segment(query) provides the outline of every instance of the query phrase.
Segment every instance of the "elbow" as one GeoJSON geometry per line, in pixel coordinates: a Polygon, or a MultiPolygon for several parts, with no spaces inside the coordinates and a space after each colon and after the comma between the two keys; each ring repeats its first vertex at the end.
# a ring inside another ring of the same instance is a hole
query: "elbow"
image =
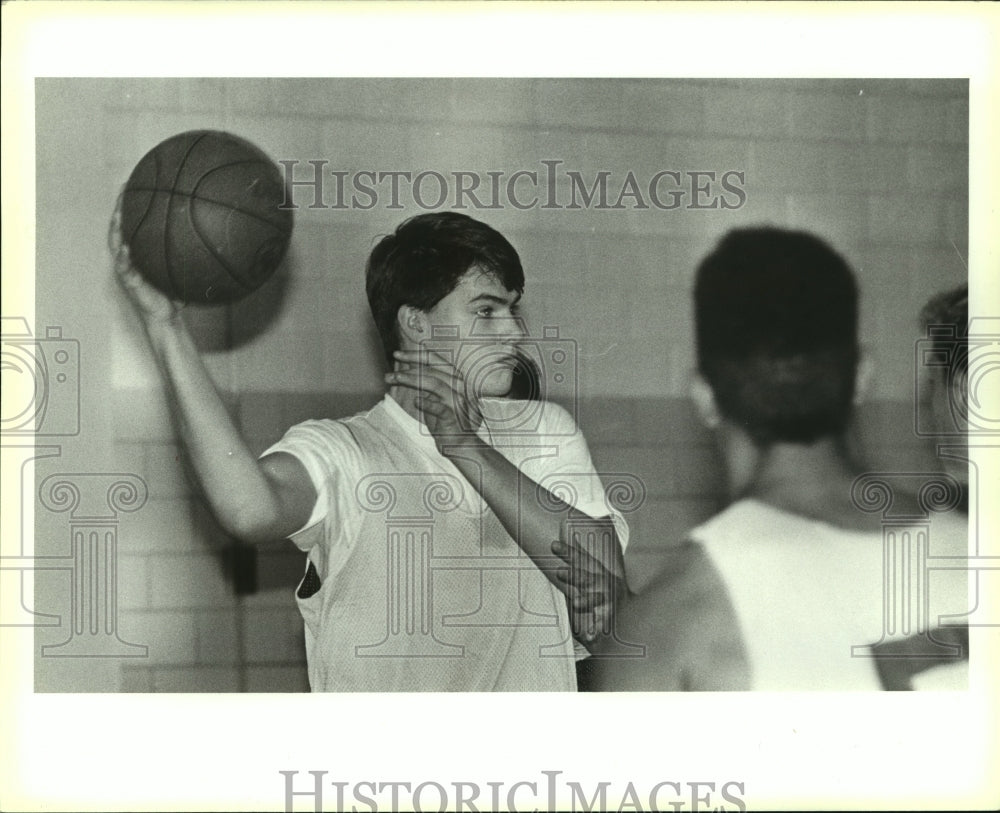
{"type": "Polygon", "coordinates": [[[266,505],[258,505],[254,506],[244,505],[227,510],[224,514],[217,514],[217,520],[225,532],[235,539],[246,544],[255,546],[287,538],[293,531],[285,529],[280,521],[277,512],[269,510],[266,505]]]}
{"type": "Polygon", "coordinates": [[[271,542],[276,541],[282,537],[269,531],[266,526],[253,525],[248,523],[228,530],[231,536],[240,542],[254,547],[271,542]]]}
{"type": "Polygon", "coordinates": [[[269,518],[250,518],[241,522],[231,531],[232,535],[243,543],[255,546],[279,541],[287,538],[293,533],[294,529],[289,530],[276,521],[269,518]]]}

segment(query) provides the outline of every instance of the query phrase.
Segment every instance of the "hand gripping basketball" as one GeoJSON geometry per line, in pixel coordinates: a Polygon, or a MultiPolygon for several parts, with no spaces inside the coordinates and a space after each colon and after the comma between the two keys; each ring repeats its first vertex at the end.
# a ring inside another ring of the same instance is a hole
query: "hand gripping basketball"
{"type": "Polygon", "coordinates": [[[113,258],[115,275],[118,281],[142,316],[147,319],[157,319],[170,320],[175,319],[183,304],[173,300],[146,281],[132,263],[129,250],[121,235],[121,206],[119,198],[109,226],[108,237],[108,246],[113,258]]]}

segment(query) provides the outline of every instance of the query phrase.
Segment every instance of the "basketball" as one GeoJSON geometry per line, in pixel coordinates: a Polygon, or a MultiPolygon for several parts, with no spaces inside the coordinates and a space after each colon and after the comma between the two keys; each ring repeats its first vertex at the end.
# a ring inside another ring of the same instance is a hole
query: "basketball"
{"type": "Polygon", "coordinates": [[[190,303],[217,304],[235,301],[259,288],[277,269],[287,250],[293,227],[292,210],[280,208],[285,200],[285,186],[279,168],[263,151],[248,141],[223,131],[201,130],[182,133],[165,140],[148,152],[134,168],[121,195],[121,231],[133,264],[151,284],[174,299],[190,303]]]}

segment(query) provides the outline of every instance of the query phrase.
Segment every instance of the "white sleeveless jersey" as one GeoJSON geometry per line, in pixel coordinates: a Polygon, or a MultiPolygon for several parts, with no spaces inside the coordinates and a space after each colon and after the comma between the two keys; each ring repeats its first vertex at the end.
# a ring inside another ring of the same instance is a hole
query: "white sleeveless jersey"
{"type": "Polygon", "coordinates": [[[693,531],[690,537],[704,548],[722,578],[734,608],[750,666],[751,689],[769,691],[828,690],[876,690],[885,688],[872,648],[910,638],[935,656],[913,687],[966,689],[968,662],[948,653],[953,649],[937,641],[951,637],[933,631],[961,621],[969,608],[967,571],[939,568],[967,555],[967,524],[964,517],[941,513],[928,522],[886,527],[881,533],[849,531],[782,511],[755,500],[741,500],[693,531]]]}

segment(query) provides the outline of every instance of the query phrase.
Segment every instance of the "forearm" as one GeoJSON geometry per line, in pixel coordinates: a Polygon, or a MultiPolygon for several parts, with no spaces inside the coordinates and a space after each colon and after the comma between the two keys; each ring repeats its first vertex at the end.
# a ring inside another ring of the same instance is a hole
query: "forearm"
{"type": "Polygon", "coordinates": [[[259,461],[249,448],[235,425],[204,365],[179,313],[169,320],[152,320],[145,323],[146,333],[164,382],[177,433],[184,447],[201,490],[220,523],[228,532],[247,541],[284,536],[279,519],[281,513],[278,497],[264,473],[259,461]]]}
{"type": "Polygon", "coordinates": [[[611,573],[620,572],[621,549],[611,517],[592,518],[543,488],[492,447],[477,438],[454,445],[443,444],[441,450],[480,494],[512,538],[553,583],[565,591],[565,585],[556,580],[555,572],[567,564],[553,554],[552,543],[560,538],[564,522],[578,523],[596,531],[612,543],[601,547],[601,561],[611,573]]]}

